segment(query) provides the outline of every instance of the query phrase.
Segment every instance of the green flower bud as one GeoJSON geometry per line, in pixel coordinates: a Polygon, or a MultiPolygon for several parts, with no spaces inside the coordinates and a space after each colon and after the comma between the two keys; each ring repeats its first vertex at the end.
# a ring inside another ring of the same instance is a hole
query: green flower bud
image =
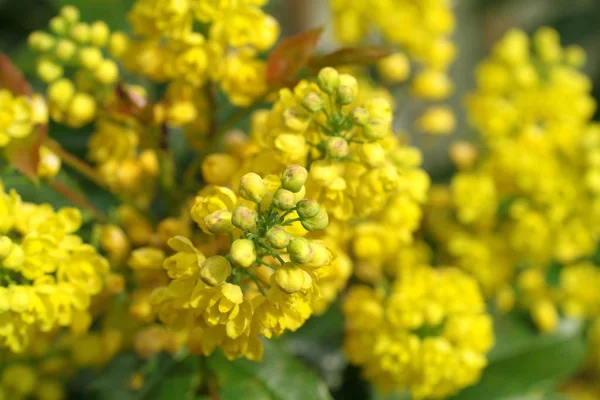
{"type": "Polygon", "coordinates": [[[332,158],[342,158],[347,156],[349,152],[349,147],[348,143],[344,138],[340,137],[329,137],[326,142],[326,151],[328,156],[332,158]]]}
{"type": "Polygon", "coordinates": [[[276,226],[268,230],[266,234],[266,238],[270,245],[275,248],[279,249],[287,247],[291,239],[291,235],[284,228],[280,226],[276,226]]]}
{"type": "Polygon", "coordinates": [[[70,37],[79,43],[84,44],[89,42],[91,34],[91,30],[89,25],[81,22],[76,24],[71,28],[70,33],[70,37]]]}
{"type": "Polygon", "coordinates": [[[311,218],[316,216],[320,211],[321,208],[319,203],[317,201],[309,199],[305,199],[298,202],[296,206],[297,208],[297,213],[301,219],[311,218]]]}
{"type": "Polygon", "coordinates": [[[103,61],[103,56],[101,50],[95,47],[86,47],[82,48],[79,52],[79,59],[82,66],[87,69],[94,69],[103,61]]]}
{"type": "Polygon", "coordinates": [[[239,193],[241,197],[245,199],[256,203],[260,203],[266,194],[268,189],[267,185],[261,177],[257,174],[252,172],[244,175],[241,179],[239,187],[239,193]]]}
{"type": "Polygon", "coordinates": [[[58,42],[54,51],[55,54],[58,59],[64,62],[69,61],[74,55],[77,49],[75,43],[70,40],[66,39],[60,39],[58,42]]]}
{"type": "Polygon", "coordinates": [[[28,44],[30,48],[36,51],[41,52],[46,52],[52,49],[55,45],[56,41],[53,36],[45,32],[39,31],[33,31],[28,38],[28,44]]]}
{"type": "Polygon", "coordinates": [[[37,67],[37,73],[41,80],[47,83],[53,82],[63,76],[64,70],[62,66],[48,59],[43,59],[38,62],[37,67]]]}
{"type": "Polygon", "coordinates": [[[296,202],[296,197],[293,192],[285,189],[280,188],[274,193],[272,203],[276,208],[280,210],[285,211],[289,210],[295,206],[296,202]]]}
{"type": "Polygon", "coordinates": [[[303,98],[302,103],[305,109],[312,113],[318,113],[323,110],[325,106],[325,102],[317,92],[310,92],[303,98]]]}
{"type": "Polygon", "coordinates": [[[300,220],[302,225],[307,231],[320,230],[325,229],[328,225],[329,220],[328,215],[322,208],[314,217],[300,220]]]}
{"type": "Polygon", "coordinates": [[[293,263],[302,264],[310,263],[314,258],[314,254],[312,249],[308,240],[304,238],[296,238],[291,241],[287,247],[288,252],[293,263]]]}
{"type": "Polygon", "coordinates": [[[231,275],[232,269],[231,265],[228,260],[224,257],[218,255],[209,258],[204,261],[201,266],[199,275],[201,280],[208,285],[212,286],[216,286],[226,281],[227,278],[231,275]]]}
{"type": "Polygon", "coordinates": [[[237,239],[232,243],[230,251],[231,258],[234,264],[246,268],[251,266],[257,259],[257,255],[254,244],[251,240],[247,239],[237,239]]]}
{"type": "Polygon", "coordinates": [[[68,21],[63,17],[59,16],[55,16],[50,20],[49,24],[50,30],[54,33],[59,36],[63,36],[66,35],[68,27],[68,21]]]}
{"type": "Polygon", "coordinates": [[[274,281],[279,289],[290,295],[303,289],[308,289],[312,283],[312,280],[307,273],[293,264],[288,262],[278,269],[274,274],[274,281]]]}
{"type": "Polygon", "coordinates": [[[301,191],[303,186],[306,182],[308,175],[307,170],[303,167],[299,165],[291,165],[286,168],[283,172],[281,178],[281,183],[283,188],[292,192],[297,193],[301,191]]]}
{"type": "Polygon", "coordinates": [[[92,23],[91,27],[90,36],[90,41],[93,46],[103,47],[107,44],[110,33],[110,29],[107,24],[103,21],[97,21],[92,23]]]}
{"type": "Polygon", "coordinates": [[[389,125],[384,121],[380,119],[370,119],[368,123],[363,126],[363,134],[367,139],[372,140],[379,140],[384,138],[388,135],[389,131],[389,125]]]}
{"type": "Polygon", "coordinates": [[[113,60],[107,59],[101,62],[97,67],[94,72],[94,76],[98,82],[106,85],[114,83],[118,80],[119,76],[119,70],[117,64],[113,60]]]}
{"type": "Polygon", "coordinates": [[[212,213],[208,215],[204,218],[204,221],[208,230],[209,231],[214,234],[223,234],[227,233],[232,232],[233,228],[232,219],[232,213],[227,210],[220,210],[212,213]]]}
{"type": "Polygon", "coordinates": [[[340,85],[340,77],[338,71],[333,68],[329,67],[325,67],[319,71],[317,78],[317,83],[320,89],[327,94],[334,94],[340,85]]]}
{"type": "Polygon", "coordinates": [[[348,86],[340,86],[337,91],[336,93],[336,97],[338,102],[343,105],[347,105],[352,103],[353,102],[355,98],[355,94],[352,88],[348,86]]]}
{"type": "Polygon", "coordinates": [[[360,126],[364,126],[365,125],[369,122],[370,116],[369,112],[365,109],[361,107],[355,107],[350,113],[350,117],[352,121],[356,124],[360,126]]]}
{"type": "Polygon", "coordinates": [[[256,226],[257,213],[254,211],[244,206],[238,206],[233,210],[232,221],[233,225],[237,227],[242,230],[254,230],[256,226]]]}

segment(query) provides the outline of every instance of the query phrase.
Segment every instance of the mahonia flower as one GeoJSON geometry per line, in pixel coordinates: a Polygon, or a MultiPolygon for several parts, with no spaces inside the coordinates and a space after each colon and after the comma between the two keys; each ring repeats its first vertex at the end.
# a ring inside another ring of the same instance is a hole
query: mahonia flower
{"type": "Polygon", "coordinates": [[[36,124],[47,124],[46,107],[44,101],[37,95],[32,97],[24,96],[16,96],[6,89],[0,89],[0,109],[2,109],[2,114],[0,120],[0,147],[6,147],[12,141],[25,138],[32,134],[36,124]]]}
{"type": "Polygon", "coordinates": [[[344,300],[343,309],[346,319],[346,335],[344,347],[351,363],[361,367],[363,375],[381,391],[409,390],[414,399],[433,398],[445,398],[476,382],[487,363],[485,354],[492,346],[494,341],[491,317],[486,314],[484,301],[475,280],[456,268],[435,269],[428,266],[403,266],[387,296],[383,289],[359,285],[352,287],[344,300]]]}
{"type": "Polygon", "coordinates": [[[77,331],[81,326],[85,331],[91,322],[91,317],[88,312],[91,297],[101,292],[109,263],[74,233],[81,227],[81,216],[78,210],[66,207],[56,212],[49,204],[37,205],[23,202],[15,191],[8,193],[3,191],[0,200],[3,223],[1,227],[0,250],[1,259],[0,278],[3,285],[0,289],[0,345],[7,347],[14,352],[22,352],[38,333],[51,331],[59,327],[70,327],[77,331]]]}
{"type": "Polygon", "coordinates": [[[157,289],[153,295],[153,302],[161,320],[176,330],[189,330],[188,344],[193,352],[208,355],[218,346],[230,359],[244,356],[254,360],[262,358],[262,346],[259,336],[270,338],[278,336],[287,330],[296,331],[315,311],[320,312],[341,288],[336,277],[348,275],[348,259],[337,260],[325,241],[305,238],[308,232],[322,230],[328,226],[328,215],[317,201],[304,199],[307,171],[298,164],[286,168],[280,176],[270,175],[263,178],[255,173],[247,173],[241,179],[237,193],[226,187],[217,186],[207,187],[197,197],[191,210],[191,216],[203,231],[210,235],[228,235],[232,242],[226,254],[207,257],[186,237],[176,235],[167,242],[176,253],[165,259],[163,266],[172,280],[167,287],[157,289]],[[325,298],[320,297],[322,279],[325,298]]]}

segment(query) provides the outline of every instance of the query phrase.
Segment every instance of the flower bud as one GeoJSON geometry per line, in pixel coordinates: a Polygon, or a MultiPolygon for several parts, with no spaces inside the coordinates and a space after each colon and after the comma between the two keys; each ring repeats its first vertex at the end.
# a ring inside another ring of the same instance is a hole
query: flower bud
{"type": "Polygon", "coordinates": [[[122,56],[126,52],[129,45],[129,39],[125,33],[117,31],[118,32],[114,32],[110,35],[109,44],[109,53],[114,57],[118,58],[122,56]]]}
{"type": "Polygon", "coordinates": [[[37,65],[37,73],[41,80],[47,83],[53,82],[61,77],[62,77],[64,71],[62,66],[51,61],[47,59],[42,59],[37,65]]]}
{"type": "Polygon", "coordinates": [[[290,191],[294,193],[299,193],[306,182],[308,175],[307,170],[303,167],[299,165],[291,165],[286,168],[283,172],[281,178],[281,184],[283,188],[290,191]]]}
{"type": "Polygon", "coordinates": [[[252,172],[246,174],[241,178],[239,188],[239,193],[241,197],[245,199],[256,203],[260,203],[266,194],[268,189],[267,185],[261,177],[257,174],[252,172]]]}
{"type": "Polygon", "coordinates": [[[230,251],[232,261],[237,265],[245,268],[250,266],[257,260],[257,256],[254,243],[248,239],[237,239],[232,243],[230,251]]]}
{"type": "Polygon", "coordinates": [[[74,55],[77,49],[76,45],[73,41],[66,39],[60,39],[57,43],[54,52],[57,58],[61,61],[66,62],[70,60],[74,55]]]}
{"type": "Polygon", "coordinates": [[[355,99],[355,94],[352,88],[348,86],[340,86],[337,91],[336,94],[336,98],[338,102],[342,105],[347,105],[352,103],[355,99]]]}
{"type": "Polygon", "coordinates": [[[422,131],[429,134],[442,136],[451,134],[456,127],[456,120],[451,108],[444,106],[435,106],[427,109],[419,118],[416,123],[417,127],[422,131]]]}
{"type": "Polygon", "coordinates": [[[299,291],[303,289],[308,289],[312,283],[312,280],[307,273],[293,264],[288,262],[278,269],[274,274],[274,280],[278,288],[279,288],[286,293],[291,294],[299,291]]]}
{"type": "Polygon", "coordinates": [[[43,178],[51,178],[55,176],[59,171],[61,167],[61,159],[53,152],[49,148],[45,146],[41,146],[39,150],[39,161],[37,169],[37,176],[43,178]]]}
{"type": "Polygon", "coordinates": [[[360,126],[364,126],[368,123],[370,119],[370,115],[369,112],[365,109],[361,107],[355,107],[350,113],[350,118],[355,124],[360,126]]]}
{"type": "Polygon", "coordinates": [[[39,31],[35,31],[29,35],[28,40],[28,44],[30,48],[36,51],[41,52],[46,52],[52,49],[55,45],[55,40],[53,36],[45,32],[39,31]]]}
{"type": "Polygon", "coordinates": [[[102,228],[100,239],[100,243],[101,247],[112,259],[123,260],[130,251],[130,245],[124,231],[118,225],[107,225],[102,228]]]}
{"type": "Polygon", "coordinates": [[[62,109],[66,109],[75,94],[75,87],[72,81],[68,79],[64,78],[59,80],[58,80],[51,84],[48,89],[48,98],[51,104],[56,106],[62,109]]]}
{"type": "Polygon", "coordinates": [[[383,148],[380,143],[376,142],[362,144],[360,148],[360,157],[362,161],[370,167],[377,167],[383,165],[385,161],[385,152],[383,148]]]}
{"type": "Polygon", "coordinates": [[[285,189],[280,188],[275,192],[273,196],[272,203],[277,209],[284,211],[290,210],[296,203],[296,197],[293,192],[285,189]]]}
{"type": "Polygon", "coordinates": [[[232,221],[233,225],[237,227],[242,230],[255,230],[256,226],[257,213],[254,211],[244,206],[238,206],[233,210],[232,221]]]}
{"type": "Polygon", "coordinates": [[[228,233],[232,231],[234,227],[232,223],[232,213],[227,210],[218,210],[206,216],[204,219],[205,224],[208,231],[214,234],[224,234],[228,233]]]}
{"type": "Polygon", "coordinates": [[[50,20],[49,24],[50,30],[54,33],[59,36],[63,36],[66,35],[68,27],[68,21],[63,17],[59,16],[55,16],[50,20]]]}
{"type": "Polygon", "coordinates": [[[329,67],[325,67],[319,71],[317,78],[317,83],[320,89],[324,92],[328,94],[332,94],[336,92],[340,85],[340,76],[337,70],[333,68],[329,67]]]}
{"type": "Polygon", "coordinates": [[[72,100],[68,110],[68,121],[71,126],[76,127],[80,127],[90,122],[94,117],[96,113],[96,104],[94,99],[89,94],[83,93],[76,93],[72,100]]]}
{"type": "Polygon", "coordinates": [[[340,137],[329,137],[326,142],[326,151],[328,156],[332,158],[343,158],[347,156],[349,152],[349,147],[348,143],[344,138],[340,137]]]}
{"type": "Polygon", "coordinates": [[[65,6],[61,8],[60,12],[60,16],[62,17],[71,24],[77,23],[79,21],[80,17],[80,13],[79,11],[76,7],[72,6],[65,6]]]}
{"type": "Polygon", "coordinates": [[[104,47],[108,41],[109,36],[110,34],[110,30],[107,24],[103,21],[96,21],[91,25],[90,32],[90,43],[94,46],[100,47],[104,47]]]}
{"type": "Polygon", "coordinates": [[[91,34],[91,30],[89,25],[85,23],[80,22],[75,24],[70,31],[70,37],[79,43],[84,44],[88,43],[90,39],[91,34]]]}
{"type": "Polygon", "coordinates": [[[101,50],[95,47],[85,47],[80,50],[79,55],[79,59],[81,64],[84,68],[92,70],[96,68],[103,60],[103,56],[101,50]]]}
{"type": "Polygon", "coordinates": [[[472,144],[465,141],[457,141],[451,145],[449,150],[450,158],[458,168],[462,170],[469,169],[474,166],[477,160],[478,156],[478,151],[476,147],[472,144]]]}
{"type": "Polygon", "coordinates": [[[321,96],[316,92],[310,92],[303,98],[302,103],[305,109],[312,113],[318,113],[322,111],[325,107],[325,103],[321,96]]]}
{"type": "Polygon", "coordinates": [[[398,52],[390,55],[378,61],[376,65],[379,74],[384,81],[390,83],[400,83],[405,81],[410,75],[410,61],[407,56],[403,53],[398,52]]]}
{"type": "Polygon", "coordinates": [[[308,263],[304,265],[304,267],[315,268],[320,268],[326,266],[330,264],[332,259],[332,255],[329,249],[323,243],[315,241],[310,241],[310,247],[314,256],[312,260],[308,263]]]}
{"type": "Polygon", "coordinates": [[[310,116],[303,110],[297,107],[290,107],[285,110],[283,114],[284,120],[287,127],[292,130],[296,132],[302,132],[306,130],[311,121],[310,116]]]}
{"type": "Polygon", "coordinates": [[[227,278],[231,275],[232,269],[231,265],[228,260],[224,257],[217,255],[209,258],[204,261],[201,266],[199,275],[201,280],[209,286],[216,286],[226,281],[227,278]]]}
{"type": "Polygon", "coordinates": [[[364,137],[370,140],[378,140],[382,139],[388,135],[389,131],[389,124],[384,121],[380,119],[375,119],[371,118],[363,128],[363,133],[364,137]]]}
{"type": "Polygon", "coordinates": [[[314,254],[312,249],[308,240],[304,238],[296,238],[291,241],[287,247],[288,252],[293,263],[304,264],[311,262],[314,258],[314,254]]]}
{"type": "Polygon", "coordinates": [[[391,122],[393,118],[392,108],[390,103],[386,99],[379,97],[375,97],[368,100],[365,104],[365,108],[374,119],[383,121],[387,123],[391,122]]]}
{"type": "Polygon", "coordinates": [[[270,245],[275,248],[280,249],[287,247],[291,239],[291,235],[284,228],[280,226],[276,226],[268,230],[266,234],[266,238],[270,245]]]}
{"type": "Polygon", "coordinates": [[[305,219],[315,217],[319,213],[321,208],[318,202],[314,200],[309,199],[305,199],[298,202],[296,206],[297,208],[297,213],[301,219],[305,219]]]}
{"type": "Polygon", "coordinates": [[[309,231],[317,230],[321,230],[326,228],[329,222],[328,215],[323,209],[320,209],[318,213],[314,217],[303,219],[301,221],[302,226],[309,231]]]}
{"type": "Polygon", "coordinates": [[[103,84],[108,85],[114,83],[118,80],[119,76],[119,70],[117,64],[112,60],[106,59],[101,62],[94,71],[94,76],[97,81],[103,84]]]}

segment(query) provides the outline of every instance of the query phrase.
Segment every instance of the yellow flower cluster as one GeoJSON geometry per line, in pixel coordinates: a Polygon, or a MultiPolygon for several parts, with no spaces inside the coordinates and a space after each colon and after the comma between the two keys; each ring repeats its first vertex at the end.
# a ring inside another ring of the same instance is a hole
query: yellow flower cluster
{"type": "Polygon", "coordinates": [[[208,81],[218,83],[231,102],[237,105],[248,105],[266,92],[266,63],[258,58],[259,53],[272,47],[279,34],[279,27],[276,20],[260,10],[267,0],[247,0],[215,2],[210,0],[137,0],[128,16],[136,36],[131,38],[121,33],[115,40],[118,44],[118,55],[127,69],[159,81],[199,88],[208,81]],[[193,26],[200,23],[206,26],[206,34],[195,31],[193,26]]]}
{"type": "Polygon", "coordinates": [[[4,148],[12,141],[27,138],[33,131],[36,124],[47,124],[47,112],[45,103],[41,97],[36,95],[32,97],[22,96],[15,96],[8,90],[4,89],[0,89],[0,127],[0,147],[4,148]]]}
{"type": "Polygon", "coordinates": [[[591,82],[580,70],[586,56],[579,47],[561,47],[558,33],[548,28],[542,28],[530,39],[522,31],[512,30],[496,45],[490,58],[481,63],[477,70],[477,89],[467,99],[470,121],[480,132],[487,151],[486,156],[474,164],[475,152],[464,145],[456,149],[454,156],[461,171],[453,178],[449,189],[439,188],[432,194],[430,226],[445,250],[448,261],[474,273],[489,295],[497,295],[501,308],[512,308],[517,292],[520,303],[532,312],[532,317],[542,331],[554,330],[559,318],[555,304],[560,303],[566,315],[596,316],[598,304],[585,288],[597,280],[595,267],[584,261],[593,255],[599,233],[600,200],[598,189],[600,127],[590,121],[596,106],[590,94],[591,82]],[[560,284],[552,283],[550,269],[558,269],[560,284]]]}
{"type": "Polygon", "coordinates": [[[41,80],[48,84],[47,96],[49,104],[50,116],[57,122],[76,128],[89,124],[94,120],[98,112],[98,103],[102,104],[111,93],[120,76],[119,68],[116,62],[108,57],[104,51],[112,40],[108,25],[101,20],[90,24],[82,22],[77,7],[67,6],[61,9],[60,14],[49,21],[50,32],[36,31],[29,36],[29,46],[39,54],[37,61],[37,73],[41,80]],[[73,79],[67,77],[71,72],[75,75],[73,79]]]}
{"type": "Polygon", "coordinates": [[[330,279],[340,270],[347,270],[348,259],[337,260],[325,241],[305,238],[306,233],[324,229],[328,223],[328,215],[317,201],[304,199],[308,172],[298,164],[286,168],[280,176],[268,175],[263,178],[255,173],[247,173],[240,180],[238,194],[224,186],[209,186],[202,190],[196,198],[191,213],[192,218],[207,235],[228,235],[231,242],[224,254],[207,257],[186,237],[176,235],[167,242],[176,253],[165,260],[163,265],[172,281],[167,287],[156,290],[153,295],[153,302],[162,321],[176,330],[189,330],[188,344],[193,352],[206,355],[218,347],[230,358],[245,357],[256,360],[262,357],[262,346],[259,335],[269,338],[278,336],[287,330],[295,331],[312,315],[313,309],[322,310],[337,292],[336,279],[330,279]],[[321,279],[323,279],[325,300],[321,299],[321,279]]]}
{"type": "Polygon", "coordinates": [[[39,205],[23,202],[15,191],[0,195],[0,210],[2,217],[0,244],[0,256],[1,260],[0,279],[0,344],[16,352],[22,352],[38,333],[51,331],[59,327],[69,326],[74,332],[84,332],[92,321],[88,311],[91,297],[102,291],[104,277],[108,271],[108,262],[98,254],[92,246],[84,243],[75,233],[81,227],[81,215],[77,209],[66,208],[56,211],[48,204],[39,205]]]}
{"type": "Polygon", "coordinates": [[[475,280],[456,268],[433,268],[425,265],[417,266],[404,265],[388,293],[384,289],[358,285],[351,288],[343,303],[343,309],[346,316],[346,334],[345,351],[352,363],[361,366],[363,375],[381,391],[386,392],[408,390],[414,399],[433,398],[445,398],[476,382],[487,363],[485,354],[492,346],[494,342],[491,317],[485,313],[485,303],[475,280]]]}

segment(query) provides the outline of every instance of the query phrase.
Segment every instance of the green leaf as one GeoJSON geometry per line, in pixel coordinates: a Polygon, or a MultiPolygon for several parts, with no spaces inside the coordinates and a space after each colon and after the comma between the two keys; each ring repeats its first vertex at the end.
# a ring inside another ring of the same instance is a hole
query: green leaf
{"type": "Polygon", "coordinates": [[[326,386],[313,371],[285,352],[280,344],[274,341],[264,341],[265,350],[263,360],[259,362],[254,362],[243,359],[232,361],[227,360],[221,353],[217,353],[208,359],[208,366],[218,383],[218,399],[223,400],[236,400],[240,399],[249,400],[330,400],[331,396],[326,386]]]}
{"type": "Polygon", "coordinates": [[[466,389],[453,398],[457,400],[495,400],[526,399],[530,396],[544,396],[578,370],[585,359],[586,345],[583,333],[583,325],[580,321],[565,319],[559,325],[556,331],[550,334],[540,334],[523,315],[513,313],[506,316],[496,316],[495,323],[497,344],[489,355],[489,364],[484,373],[480,382],[475,386],[466,389]]]}

